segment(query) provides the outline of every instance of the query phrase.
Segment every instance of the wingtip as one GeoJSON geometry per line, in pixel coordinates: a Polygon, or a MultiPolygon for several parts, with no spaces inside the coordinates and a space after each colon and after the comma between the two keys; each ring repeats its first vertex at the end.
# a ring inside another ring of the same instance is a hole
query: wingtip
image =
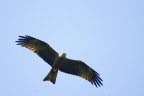
{"type": "Polygon", "coordinates": [[[24,36],[26,37],[30,37],[32,36],[26,35],[24,36]]]}
{"type": "Polygon", "coordinates": [[[104,81],[100,78],[100,75],[96,72],[94,72],[95,74],[94,78],[90,81],[93,86],[94,84],[97,88],[103,86],[102,82],[104,81]]]}
{"type": "Polygon", "coordinates": [[[32,37],[28,35],[21,36],[23,35],[19,35],[18,37],[23,38],[32,37]]]}
{"type": "Polygon", "coordinates": [[[17,37],[24,38],[26,37],[24,36],[18,35],[20,36],[17,37]]]}

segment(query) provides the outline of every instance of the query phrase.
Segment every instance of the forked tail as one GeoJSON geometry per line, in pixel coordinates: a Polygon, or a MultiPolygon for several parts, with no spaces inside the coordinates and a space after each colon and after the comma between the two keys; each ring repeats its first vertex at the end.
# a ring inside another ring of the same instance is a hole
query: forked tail
{"type": "Polygon", "coordinates": [[[48,74],[43,80],[44,81],[49,81],[53,83],[54,84],[55,84],[58,71],[58,69],[54,70],[53,67],[50,72],[48,74]]]}

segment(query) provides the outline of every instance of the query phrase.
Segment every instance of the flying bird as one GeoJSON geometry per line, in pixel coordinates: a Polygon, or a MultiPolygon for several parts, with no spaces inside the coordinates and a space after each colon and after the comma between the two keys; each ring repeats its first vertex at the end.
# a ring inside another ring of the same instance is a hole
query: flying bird
{"type": "Polygon", "coordinates": [[[44,81],[49,81],[55,84],[57,75],[59,69],[62,72],[78,76],[83,78],[87,80],[93,84],[97,87],[99,87],[103,85],[102,82],[103,80],[101,79],[99,74],[94,70],[82,61],[78,60],[74,60],[67,58],[66,57],[66,53],[64,53],[61,55],[60,55],[48,44],[43,41],[40,40],[30,36],[26,35],[24,36],[19,36],[19,38],[17,42],[17,45],[21,45],[21,46],[29,49],[35,53],[39,56],[52,67],[50,71],[47,75],[43,80],[44,81]]]}

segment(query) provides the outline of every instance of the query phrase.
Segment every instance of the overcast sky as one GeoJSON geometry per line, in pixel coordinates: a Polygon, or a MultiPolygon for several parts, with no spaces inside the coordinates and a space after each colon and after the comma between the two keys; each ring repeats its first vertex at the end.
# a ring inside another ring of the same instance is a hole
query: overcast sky
{"type": "Polygon", "coordinates": [[[0,25],[1,39],[0,37],[1,44],[0,51],[1,49],[0,62],[1,65],[0,70],[0,95],[3,96],[144,96],[144,36],[144,0],[0,0],[0,25]],[[31,51],[25,48],[16,45],[15,41],[18,39],[18,35],[29,35],[44,41],[51,45],[57,52],[62,53],[64,52],[67,53],[67,57],[73,59],[81,60],[98,72],[103,80],[103,84],[104,86],[97,88],[89,82],[79,77],[71,75],[66,74],[59,71],[55,85],[50,82],[43,82],[43,78],[47,75],[51,68],[51,67],[46,63],[39,57],[31,51]]]}

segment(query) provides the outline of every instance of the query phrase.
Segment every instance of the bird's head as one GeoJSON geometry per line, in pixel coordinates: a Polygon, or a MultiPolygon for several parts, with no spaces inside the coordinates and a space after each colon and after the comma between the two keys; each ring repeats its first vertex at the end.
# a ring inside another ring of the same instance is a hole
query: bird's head
{"type": "Polygon", "coordinates": [[[62,53],[64,54],[59,54],[59,57],[66,58],[66,53],[62,53]]]}

